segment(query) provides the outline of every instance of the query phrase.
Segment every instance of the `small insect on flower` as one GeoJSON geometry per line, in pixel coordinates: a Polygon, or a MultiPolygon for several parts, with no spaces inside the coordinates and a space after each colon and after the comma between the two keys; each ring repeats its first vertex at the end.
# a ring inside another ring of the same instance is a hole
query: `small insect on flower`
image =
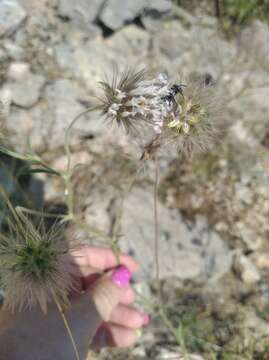
{"type": "Polygon", "coordinates": [[[176,102],[175,97],[177,94],[181,94],[182,97],[184,97],[183,87],[186,87],[186,85],[182,84],[173,84],[169,90],[168,94],[165,95],[160,98],[170,106],[173,105],[177,106],[177,104],[176,102]]]}
{"type": "Polygon", "coordinates": [[[45,230],[45,226],[43,222],[37,227],[24,215],[20,212],[13,209],[12,214],[12,219],[9,220],[9,226],[10,230],[8,235],[0,234],[0,285],[4,291],[4,306],[12,310],[21,310],[26,307],[30,308],[39,305],[45,314],[48,302],[57,300],[63,304],[68,304],[68,294],[72,286],[72,270],[69,255],[69,246],[61,234],[61,230],[55,226],[48,231],[45,230]]]}
{"type": "Polygon", "coordinates": [[[219,114],[220,102],[213,85],[206,85],[205,82],[191,80],[183,90],[182,85],[173,85],[168,95],[164,96],[163,100],[171,110],[165,118],[162,129],[161,134],[157,134],[159,146],[165,148],[171,146],[175,146],[177,151],[183,155],[189,156],[198,151],[204,151],[208,150],[216,138],[218,133],[217,118],[219,114]],[[172,98],[172,108],[166,97],[172,98]]]}

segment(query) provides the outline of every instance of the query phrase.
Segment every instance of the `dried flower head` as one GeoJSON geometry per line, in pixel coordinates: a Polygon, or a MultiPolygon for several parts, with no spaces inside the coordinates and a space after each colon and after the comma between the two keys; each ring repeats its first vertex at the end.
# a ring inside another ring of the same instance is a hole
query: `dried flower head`
{"type": "Polygon", "coordinates": [[[176,147],[177,152],[184,155],[189,156],[198,151],[207,151],[217,137],[218,129],[216,120],[219,113],[220,106],[220,102],[215,88],[213,84],[208,85],[204,82],[200,80],[186,82],[186,85],[170,85],[166,95],[161,98],[166,104],[167,110],[166,115],[162,120],[162,127],[156,131],[156,135],[152,141],[146,146],[143,157],[151,157],[155,152],[161,148],[167,148],[171,146],[176,147]]]}
{"type": "Polygon", "coordinates": [[[71,287],[71,265],[69,255],[69,247],[67,243],[61,235],[61,231],[54,226],[50,231],[46,231],[43,222],[37,227],[24,215],[20,212],[13,209],[13,213],[12,220],[9,221],[10,228],[10,232],[8,236],[0,234],[0,284],[4,291],[5,295],[5,300],[4,304],[13,311],[15,308],[20,310],[26,307],[40,306],[44,313],[47,309],[47,303],[57,298],[60,303],[68,303],[68,293],[71,287]]]}
{"type": "Polygon", "coordinates": [[[126,131],[136,133],[145,125],[149,125],[154,126],[155,130],[158,131],[162,125],[162,120],[166,114],[167,110],[163,101],[161,101],[162,96],[167,92],[168,86],[167,76],[164,74],[160,74],[156,79],[148,79],[145,70],[135,72],[131,70],[126,70],[119,79],[117,72],[114,75],[111,84],[107,82],[101,82],[104,94],[100,108],[107,119],[120,125],[124,126],[126,131]]]}

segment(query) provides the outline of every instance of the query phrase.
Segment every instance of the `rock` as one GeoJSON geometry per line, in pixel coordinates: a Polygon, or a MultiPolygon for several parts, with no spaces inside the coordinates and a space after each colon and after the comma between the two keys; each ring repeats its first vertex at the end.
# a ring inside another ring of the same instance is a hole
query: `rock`
{"type": "Polygon", "coordinates": [[[13,0],[1,0],[0,5],[0,37],[10,35],[16,31],[17,29],[25,19],[27,15],[25,10],[24,9],[17,1],[13,0]]]}
{"type": "Polygon", "coordinates": [[[116,30],[122,27],[124,24],[129,23],[142,14],[142,17],[147,16],[153,17],[156,19],[169,12],[174,8],[172,1],[168,0],[135,0],[137,1],[129,0],[108,0],[105,5],[100,15],[100,19],[109,29],[116,30]]]}
{"type": "MultiPolygon", "coordinates": [[[[268,127],[268,120],[267,115],[269,108],[269,104],[267,100],[269,95],[268,78],[269,67],[268,70],[264,69],[256,69],[256,71],[244,70],[238,71],[236,77],[233,76],[229,86],[231,93],[235,94],[244,89],[244,96],[236,98],[229,104],[229,109],[232,122],[232,125],[229,130],[229,135],[228,137],[232,143],[237,143],[238,141],[244,145],[251,148],[251,152],[256,152],[263,141],[268,127]],[[255,121],[254,122],[254,118],[259,120],[255,121]]],[[[257,63],[261,63],[256,60],[251,59],[257,63]]]]}
{"type": "Polygon", "coordinates": [[[78,24],[82,22],[87,25],[89,25],[97,19],[100,10],[105,1],[106,0],[79,0],[75,1],[65,0],[59,0],[59,6],[58,10],[59,14],[63,17],[67,17],[74,20],[78,24]]]}
{"type": "Polygon", "coordinates": [[[128,66],[134,66],[141,69],[145,63],[145,59],[150,40],[149,34],[145,31],[133,25],[130,25],[119,31],[112,36],[106,39],[98,37],[92,41],[86,42],[83,46],[75,47],[68,45],[61,45],[56,52],[56,56],[59,64],[67,69],[73,74],[83,80],[88,89],[96,94],[98,90],[97,82],[103,80],[107,74],[111,75],[115,66],[115,58],[116,60],[117,68],[120,73],[128,66]]]}
{"type": "Polygon", "coordinates": [[[253,203],[254,199],[254,194],[250,186],[245,185],[240,182],[238,182],[234,184],[236,193],[236,198],[240,201],[247,205],[251,205],[253,203]]]}
{"type": "Polygon", "coordinates": [[[235,270],[239,275],[242,281],[247,284],[254,284],[258,282],[261,278],[258,270],[252,262],[248,257],[242,254],[237,254],[235,257],[234,264],[234,268],[235,270]]]}
{"type": "Polygon", "coordinates": [[[9,89],[8,88],[4,88],[0,90],[0,120],[5,120],[8,116],[10,111],[11,99],[11,93],[9,89]]]}
{"type": "Polygon", "coordinates": [[[248,223],[247,225],[244,221],[239,221],[235,223],[235,230],[236,228],[238,234],[244,243],[248,250],[253,251],[255,251],[261,248],[263,244],[263,239],[257,235],[257,229],[252,229],[248,223]]]}
{"type": "MultiPolygon", "coordinates": [[[[70,80],[63,79],[59,79],[52,82],[46,87],[44,96],[47,103],[47,111],[43,115],[39,121],[39,124],[36,124],[37,128],[42,129],[46,138],[45,140],[51,150],[64,145],[65,131],[76,115],[84,109],[78,100],[82,97],[82,92],[76,83],[70,80]]],[[[80,121],[77,122],[73,128],[74,133],[79,130],[87,129],[87,122],[86,117],[82,117],[80,121]]]]}
{"type": "MultiPolygon", "coordinates": [[[[238,120],[230,127],[229,131],[234,141],[237,141],[241,143],[249,146],[250,148],[255,149],[259,146],[259,142],[257,138],[249,131],[242,120],[238,120]]],[[[242,105],[238,104],[237,104],[238,107],[242,105]]]]}
{"type": "Polygon", "coordinates": [[[173,4],[170,0],[151,0],[153,1],[148,1],[144,10],[141,15],[141,21],[147,30],[154,31],[158,31],[159,28],[163,25],[163,21],[167,21],[169,19],[174,18],[178,7],[173,4]]]}
{"type": "Polygon", "coordinates": [[[112,222],[109,213],[109,207],[113,197],[113,193],[111,189],[107,188],[101,192],[96,191],[89,196],[86,200],[83,206],[86,208],[85,213],[85,221],[86,223],[99,229],[104,233],[107,234],[111,231],[112,222]]]}
{"type": "Polygon", "coordinates": [[[9,79],[16,81],[16,80],[20,80],[29,73],[30,69],[30,64],[23,62],[13,62],[15,63],[11,63],[8,70],[8,75],[9,79]]]}
{"type": "Polygon", "coordinates": [[[253,254],[252,259],[255,263],[258,269],[265,270],[265,269],[269,269],[269,256],[268,251],[266,252],[257,252],[253,254]]]}
{"type": "Polygon", "coordinates": [[[140,14],[144,8],[145,2],[144,0],[135,0],[137,1],[129,0],[108,0],[105,5],[100,15],[100,20],[108,27],[113,30],[119,29],[121,27],[127,22],[132,20],[140,14]]]}
{"type": "Polygon", "coordinates": [[[0,62],[5,62],[3,61],[7,60],[7,53],[3,50],[5,49],[0,48],[0,62]]]}
{"type": "MultiPolygon", "coordinates": [[[[86,151],[81,151],[73,153],[72,152],[70,159],[70,164],[71,168],[77,167],[80,166],[85,166],[90,164],[92,159],[92,156],[86,151]]],[[[66,170],[67,162],[67,156],[65,155],[61,155],[55,159],[52,163],[52,168],[56,170],[56,171],[63,172],[66,170]]]]}
{"type": "Polygon", "coordinates": [[[11,92],[12,102],[17,105],[25,108],[29,108],[35,105],[39,99],[41,94],[42,89],[45,84],[46,80],[43,76],[38,74],[34,74],[29,71],[28,64],[19,63],[12,65],[9,71],[10,82],[7,85],[11,92]]]}
{"type": "Polygon", "coordinates": [[[25,56],[25,49],[24,49],[20,46],[9,39],[5,39],[3,46],[8,56],[12,59],[17,61],[21,61],[25,56]]]}
{"type": "MultiPolygon", "coordinates": [[[[10,113],[8,117],[8,121],[6,121],[6,125],[7,129],[11,132],[12,136],[9,140],[10,144],[12,144],[17,151],[24,151],[27,146],[28,139],[33,135],[34,121],[31,113],[30,113],[24,109],[13,107],[11,107],[10,113]]],[[[41,133],[41,129],[38,130],[39,137],[41,133]]],[[[41,121],[39,118],[36,123],[41,121]]]]}
{"type": "Polygon", "coordinates": [[[181,7],[177,6],[174,10],[177,16],[184,25],[191,25],[197,22],[197,18],[194,16],[192,14],[181,7]]]}
{"type": "Polygon", "coordinates": [[[268,321],[263,320],[262,318],[257,315],[257,310],[248,308],[248,310],[244,317],[244,323],[241,325],[244,325],[244,329],[246,329],[248,333],[245,335],[246,339],[245,338],[246,343],[253,344],[253,341],[258,341],[262,338],[268,338],[269,334],[269,330],[268,321]]]}
{"type": "MultiPolygon", "coordinates": [[[[13,131],[12,139],[16,148],[24,148],[29,138],[32,147],[35,151],[40,152],[50,149],[56,149],[64,146],[65,131],[75,116],[83,110],[83,106],[78,102],[83,96],[83,92],[74,81],[62,79],[58,79],[49,83],[44,89],[42,101],[36,106],[27,111],[20,108],[12,108],[9,120],[7,124],[9,129],[13,131]]],[[[87,116],[83,116],[74,127],[71,138],[74,142],[78,143],[78,134],[89,131],[89,123],[87,116]]]]}
{"type": "Polygon", "coordinates": [[[216,29],[218,25],[218,19],[216,17],[208,16],[204,14],[202,16],[198,17],[197,16],[196,22],[198,22],[200,26],[212,27],[212,28],[216,29]]]}
{"type": "Polygon", "coordinates": [[[242,31],[241,38],[242,43],[246,48],[249,54],[250,54],[259,61],[262,66],[268,70],[269,70],[269,29],[268,25],[260,21],[257,20],[252,23],[252,25],[246,28],[242,31]]]}
{"type": "Polygon", "coordinates": [[[156,352],[158,352],[158,359],[162,360],[169,359],[188,360],[204,360],[204,358],[199,355],[189,354],[184,356],[182,353],[182,352],[179,347],[174,347],[173,350],[171,346],[168,348],[170,349],[163,347],[162,348],[158,346],[156,348],[156,352]]]}
{"type": "Polygon", "coordinates": [[[184,29],[180,22],[175,20],[176,21],[171,21],[164,24],[159,30],[156,34],[156,40],[155,40],[158,51],[168,57],[169,60],[175,60],[179,58],[186,51],[190,48],[190,39],[189,32],[184,29]]]}
{"type": "MultiPolygon", "coordinates": [[[[230,269],[232,260],[232,255],[220,237],[214,232],[209,230],[206,222],[203,217],[197,217],[196,222],[192,224],[185,223],[177,210],[169,210],[159,203],[158,209],[159,219],[160,272],[162,278],[172,276],[176,276],[181,279],[191,279],[214,280],[220,277],[230,269]]],[[[123,250],[133,254],[141,265],[141,271],[138,277],[141,279],[154,278],[154,235],[153,212],[153,198],[151,189],[145,190],[134,188],[125,201],[124,206],[121,231],[123,235],[120,241],[123,250]]]]}
{"type": "Polygon", "coordinates": [[[171,0],[146,0],[144,3],[145,11],[147,12],[148,10],[151,11],[155,12],[156,16],[161,15],[164,13],[167,13],[176,8],[171,0]]]}
{"type": "Polygon", "coordinates": [[[130,25],[119,31],[112,36],[106,41],[106,45],[108,49],[112,49],[117,56],[121,56],[126,59],[127,56],[131,59],[138,56],[140,58],[146,55],[149,47],[150,37],[148,33],[134,25],[130,25]]]}
{"type": "Polygon", "coordinates": [[[56,60],[58,64],[62,70],[68,70],[69,73],[74,76],[81,76],[80,71],[78,64],[79,60],[77,56],[77,51],[78,49],[82,50],[87,48],[87,43],[99,37],[100,39],[102,36],[102,32],[100,28],[96,25],[90,24],[87,28],[87,32],[80,31],[77,27],[71,26],[66,30],[67,34],[66,41],[62,41],[53,46],[53,50],[56,60]]]}

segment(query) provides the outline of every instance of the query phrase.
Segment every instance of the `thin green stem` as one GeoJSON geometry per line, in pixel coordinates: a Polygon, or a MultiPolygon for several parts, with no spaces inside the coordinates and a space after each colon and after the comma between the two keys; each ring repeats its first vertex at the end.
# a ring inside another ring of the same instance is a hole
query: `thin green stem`
{"type": "Polygon", "coordinates": [[[78,120],[85,115],[90,112],[98,110],[99,108],[98,106],[94,106],[96,107],[88,108],[79,113],[72,121],[68,127],[65,133],[65,139],[64,144],[65,152],[67,156],[67,172],[70,172],[71,166],[71,155],[70,146],[71,132],[73,127],[78,120]]]}
{"type": "Polygon", "coordinates": [[[186,347],[183,334],[182,335],[182,331],[179,333],[175,328],[172,323],[169,319],[166,314],[163,306],[161,304],[159,311],[160,316],[166,326],[170,332],[174,337],[180,347],[185,359],[188,360],[189,360],[189,358],[186,347]]]}
{"type": "Polygon", "coordinates": [[[187,360],[189,359],[186,348],[183,334],[178,332],[173,325],[167,316],[164,308],[162,296],[160,274],[159,248],[159,238],[158,205],[158,193],[159,171],[159,165],[158,160],[159,159],[155,158],[155,168],[154,191],[154,250],[155,250],[154,254],[156,270],[156,276],[157,288],[158,294],[157,295],[159,312],[160,316],[164,323],[167,327],[170,332],[175,338],[175,339],[181,348],[182,351],[187,360]]]}
{"type": "Polygon", "coordinates": [[[158,210],[158,184],[159,170],[159,166],[157,158],[155,160],[155,169],[154,190],[154,254],[156,273],[156,277],[158,296],[158,302],[161,307],[162,304],[161,284],[160,277],[160,272],[159,251],[159,241],[158,210]]]}
{"type": "Polygon", "coordinates": [[[71,176],[72,176],[71,172],[67,172],[61,175],[64,181],[65,191],[64,190],[65,201],[68,211],[69,216],[72,218],[74,215],[74,196],[71,181],[71,176]]]}
{"type": "Polygon", "coordinates": [[[16,209],[17,211],[25,213],[32,215],[41,216],[39,217],[46,218],[56,218],[65,219],[67,215],[61,214],[47,213],[40,211],[26,208],[21,206],[17,206],[16,209]]]}
{"type": "Polygon", "coordinates": [[[61,174],[64,181],[65,189],[65,202],[67,206],[68,210],[68,219],[72,221],[77,225],[85,230],[90,236],[94,235],[100,237],[106,241],[109,245],[115,254],[119,262],[119,250],[116,243],[113,240],[113,238],[109,237],[99,230],[83,222],[75,215],[74,202],[74,195],[71,182],[72,175],[71,162],[71,154],[70,145],[71,133],[72,129],[75,124],[80,118],[88,113],[100,109],[96,105],[95,107],[86,109],[78,114],[73,120],[70,124],[65,133],[65,143],[64,141],[65,152],[67,156],[67,164],[66,171],[61,174]]]}
{"type": "Polygon", "coordinates": [[[65,326],[66,330],[71,342],[72,346],[74,350],[76,360],[80,360],[80,357],[76,344],[71,330],[66,317],[62,306],[55,295],[54,296],[54,301],[61,317],[65,326]]]}

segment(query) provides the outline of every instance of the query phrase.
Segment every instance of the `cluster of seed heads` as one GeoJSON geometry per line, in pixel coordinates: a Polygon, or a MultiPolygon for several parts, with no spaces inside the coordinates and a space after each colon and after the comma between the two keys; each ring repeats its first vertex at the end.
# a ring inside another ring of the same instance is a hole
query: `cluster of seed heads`
{"type": "MultiPolygon", "coordinates": [[[[100,106],[97,107],[110,122],[123,126],[127,133],[140,138],[144,140],[142,160],[152,159],[160,149],[166,149],[171,146],[175,146],[178,152],[189,156],[196,150],[208,150],[216,133],[215,121],[218,107],[218,103],[214,86],[198,81],[188,81],[181,84],[170,83],[167,74],[161,73],[155,78],[149,78],[145,71],[127,71],[120,77],[115,73],[111,83],[107,82],[100,83],[104,92],[100,106]],[[145,134],[146,130],[150,135],[150,141],[145,134]]],[[[29,219],[14,209],[7,198],[6,201],[11,212],[10,230],[8,234],[0,234],[0,284],[5,292],[5,303],[13,309],[22,308],[26,305],[30,307],[39,304],[42,310],[46,311],[47,303],[55,297],[62,303],[67,301],[69,292],[72,282],[69,253],[70,251],[69,244],[60,237],[58,232],[53,229],[47,232],[44,226],[35,227],[29,219]]],[[[0,118],[5,116],[9,112],[10,100],[9,94],[2,94],[0,98],[0,118]]]]}
{"type": "Polygon", "coordinates": [[[180,153],[189,155],[196,150],[207,150],[216,134],[216,129],[213,118],[216,114],[217,102],[214,92],[213,86],[201,81],[191,81],[185,84],[176,84],[170,83],[167,75],[163,73],[152,79],[148,78],[145,71],[136,72],[130,71],[126,71],[120,79],[116,74],[111,83],[103,82],[101,84],[105,94],[102,100],[101,109],[107,120],[111,121],[123,126],[128,133],[135,134],[143,138],[143,132],[145,128],[153,131],[153,136],[151,141],[146,145],[144,153],[147,157],[151,157],[155,155],[157,150],[174,144],[180,153]]]}

